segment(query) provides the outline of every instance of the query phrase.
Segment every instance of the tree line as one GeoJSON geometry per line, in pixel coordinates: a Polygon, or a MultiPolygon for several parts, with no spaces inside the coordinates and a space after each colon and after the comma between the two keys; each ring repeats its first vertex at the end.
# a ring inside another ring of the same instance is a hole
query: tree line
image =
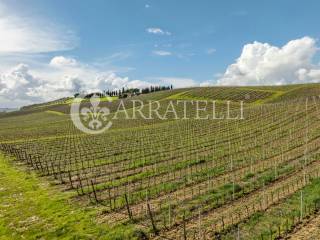
{"type": "MultiPolygon", "coordinates": [[[[173,85],[169,85],[171,86],[152,86],[140,89],[138,88],[124,88],[116,90],[108,90],[110,89],[105,90],[102,92],[96,92],[90,93],[85,95],[85,98],[90,98],[94,95],[101,97],[109,96],[114,97],[125,98],[135,96],[142,94],[146,94],[154,92],[162,91],[167,90],[171,90],[173,89],[173,85]]],[[[80,94],[81,93],[76,93],[75,92],[74,97],[78,97],[80,94]]]]}

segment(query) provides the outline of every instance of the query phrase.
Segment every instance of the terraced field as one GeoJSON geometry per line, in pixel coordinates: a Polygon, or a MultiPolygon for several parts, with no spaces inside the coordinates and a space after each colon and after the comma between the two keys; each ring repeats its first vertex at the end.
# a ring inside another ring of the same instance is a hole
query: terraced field
{"type": "MultiPolygon", "coordinates": [[[[320,110],[319,85],[295,85],[280,87],[255,87],[193,88],[159,92],[126,99],[123,103],[129,115],[136,111],[131,100],[137,100],[147,106],[140,113],[147,115],[148,107],[156,100],[162,103],[158,110],[162,115],[173,103],[178,114],[183,114],[185,109],[178,101],[188,101],[186,118],[178,118],[172,113],[165,119],[125,119],[125,112],[118,113],[119,100],[101,103],[111,110],[110,118],[117,116],[111,129],[100,135],[87,135],[75,128],[70,119],[68,103],[45,105],[14,113],[0,115],[0,150],[44,179],[59,186],[61,191],[72,193],[69,200],[85,209],[93,206],[100,212],[93,217],[96,224],[106,224],[115,229],[130,229],[136,233],[128,238],[175,239],[274,239],[308,235],[308,229],[317,224],[320,193],[318,188],[320,168],[320,110]],[[198,100],[207,109],[198,113],[190,102],[198,100]],[[232,116],[238,116],[243,105],[243,119],[232,117],[225,119],[228,110],[232,116]],[[313,218],[302,227],[300,223],[308,218],[313,218]],[[218,113],[217,118],[212,118],[213,107],[218,113]]],[[[104,239],[104,237],[97,234],[96,239],[104,239]]]]}

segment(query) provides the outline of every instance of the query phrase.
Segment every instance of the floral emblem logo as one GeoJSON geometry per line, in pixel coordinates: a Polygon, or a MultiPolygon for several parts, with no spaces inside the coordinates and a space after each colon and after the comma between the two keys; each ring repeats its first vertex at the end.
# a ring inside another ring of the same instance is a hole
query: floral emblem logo
{"type": "MultiPolygon", "coordinates": [[[[70,113],[71,115],[71,119],[76,127],[83,132],[89,134],[98,134],[102,133],[107,130],[112,126],[112,122],[108,120],[108,115],[110,114],[110,110],[106,107],[99,107],[101,101],[98,95],[94,94],[90,99],[88,103],[85,99],[83,95],[76,97],[73,101],[71,105],[71,109],[70,113]],[[84,106],[81,109],[81,102],[85,102],[84,106]]],[[[107,97],[107,101],[111,102],[111,98],[107,97]]]]}

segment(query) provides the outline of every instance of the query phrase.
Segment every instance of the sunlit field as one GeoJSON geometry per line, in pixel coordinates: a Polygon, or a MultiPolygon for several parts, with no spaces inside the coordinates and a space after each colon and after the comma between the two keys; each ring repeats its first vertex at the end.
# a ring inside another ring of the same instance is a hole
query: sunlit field
{"type": "MultiPolygon", "coordinates": [[[[302,229],[308,227],[308,221],[315,216],[320,206],[319,174],[320,170],[319,160],[320,132],[319,118],[320,86],[315,85],[294,85],[285,87],[195,88],[171,90],[143,95],[132,98],[147,103],[142,111],[147,111],[149,100],[159,100],[164,106],[158,110],[164,112],[169,100],[215,100],[221,119],[176,119],[168,114],[168,119],[126,119],[123,113],[113,120],[114,127],[102,134],[89,135],[80,131],[72,124],[68,111],[69,101],[38,105],[16,112],[4,113],[0,116],[2,163],[1,175],[2,185],[0,195],[4,202],[0,207],[2,218],[1,232],[13,236],[30,236],[47,237],[56,235],[67,236],[70,227],[76,236],[87,235],[93,238],[184,239],[236,239],[268,239],[294,237],[296,228],[302,224],[302,229]],[[82,225],[75,228],[75,219],[61,233],[41,231],[48,220],[54,218],[53,227],[60,228],[60,219],[70,215],[71,219],[82,218],[82,225]],[[21,224],[21,218],[28,218],[22,209],[30,190],[36,198],[42,204],[33,206],[36,211],[31,222],[21,224]],[[222,117],[227,106],[225,100],[230,101],[230,113],[239,113],[240,101],[243,105],[243,119],[226,119],[222,117]],[[54,216],[43,210],[42,205],[49,211],[57,212],[54,216]],[[103,226],[113,229],[101,233],[103,226]],[[42,185],[30,189],[30,184],[42,185]],[[21,182],[20,175],[28,179],[21,182]],[[90,226],[85,226],[86,221],[91,221],[90,226]],[[19,229],[13,226],[19,222],[19,229]],[[47,199],[44,203],[41,194],[47,199]],[[9,207],[18,204],[16,208],[9,207]]],[[[118,100],[100,103],[113,109],[109,117],[114,116],[118,100]]],[[[127,98],[124,105],[128,113],[134,111],[127,98]]],[[[187,109],[189,116],[195,115],[191,103],[187,109]]],[[[212,106],[201,114],[209,113],[212,106]]],[[[183,110],[177,107],[178,112],[183,110]]]]}

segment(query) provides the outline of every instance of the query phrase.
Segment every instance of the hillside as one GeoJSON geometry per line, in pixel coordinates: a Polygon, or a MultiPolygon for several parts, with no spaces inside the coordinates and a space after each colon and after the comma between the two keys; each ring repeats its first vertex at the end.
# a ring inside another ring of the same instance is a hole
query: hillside
{"type": "MultiPolygon", "coordinates": [[[[113,119],[111,128],[102,134],[90,135],[83,133],[74,126],[70,118],[70,98],[23,108],[21,111],[0,114],[0,150],[7,156],[1,155],[0,186],[0,199],[7,199],[5,204],[0,205],[0,232],[6,236],[12,234],[18,239],[25,237],[33,238],[68,237],[71,231],[75,238],[94,239],[233,239],[272,239],[307,235],[306,231],[298,230],[299,223],[311,217],[315,219],[305,224],[317,224],[320,205],[319,177],[320,169],[320,124],[319,120],[320,84],[306,84],[285,86],[211,87],[176,89],[141,95],[121,100],[105,101],[99,103],[110,110],[109,119],[113,119]],[[171,111],[165,119],[143,119],[140,114],[134,119],[127,119],[124,112],[117,112],[121,101],[130,117],[135,111],[132,100],[138,100],[146,106],[140,113],[147,115],[151,100],[160,102],[159,114],[167,114],[169,105],[173,104],[178,115],[186,114],[186,118],[177,118],[171,111]],[[29,194],[36,195],[41,190],[41,199],[35,197],[33,208],[37,209],[38,202],[41,209],[33,216],[27,211],[19,213],[23,207],[23,198],[33,201],[29,194]],[[193,103],[184,108],[180,101],[199,101],[200,107],[207,107],[203,112],[196,111],[193,103]],[[44,227],[50,222],[50,216],[45,210],[52,212],[52,207],[55,212],[51,232],[44,227]],[[228,111],[234,116],[238,115],[243,105],[243,119],[225,118],[228,111]],[[59,226],[59,218],[64,219],[67,215],[71,219],[66,226],[59,226]],[[24,183],[16,180],[21,177],[28,179],[26,174],[31,171],[32,177],[24,183]],[[33,219],[29,224],[21,222],[24,217],[33,219]],[[16,202],[13,196],[21,196],[21,201],[16,202]],[[77,227],[75,222],[81,218],[81,226],[77,227]],[[208,115],[208,119],[194,118],[199,115],[203,118],[208,115]],[[3,181],[11,181],[9,187],[3,181]],[[18,190],[2,191],[9,188],[18,190]],[[35,184],[41,187],[29,187],[35,184]],[[84,227],[90,222],[90,227],[84,227]]],[[[83,105],[89,107],[91,103],[87,101],[83,105]]]]}
{"type": "MultiPolygon", "coordinates": [[[[320,96],[320,84],[295,84],[297,85],[275,86],[259,86],[237,87],[204,87],[186,88],[162,91],[153,93],[145,94],[125,99],[121,99],[129,104],[131,100],[140,100],[144,102],[151,101],[157,101],[169,99],[172,100],[208,100],[225,101],[238,102],[242,101],[248,104],[275,103],[273,102],[289,101],[293,99],[302,98],[309,96],[320,96]]],[[[66,98],[40,104],[36,104],[22,107],[20,111],[15,111],[14,113],[6,114],[4,116],[22,115],[30,113],[49,111],[55,111],[63,113],[69,113],[70,109],[70,105],[72,102],[72,98],[66,98]]],[[[108,104],[108,107],[115,111],[115,107],[118,106],[118,100],[113,100],[114,104],[108,104]]],[[[130,104],[125,106],[129,108],[130,104]]],[[[105,103],[108,100],[104,99],[105,103]]]]}

